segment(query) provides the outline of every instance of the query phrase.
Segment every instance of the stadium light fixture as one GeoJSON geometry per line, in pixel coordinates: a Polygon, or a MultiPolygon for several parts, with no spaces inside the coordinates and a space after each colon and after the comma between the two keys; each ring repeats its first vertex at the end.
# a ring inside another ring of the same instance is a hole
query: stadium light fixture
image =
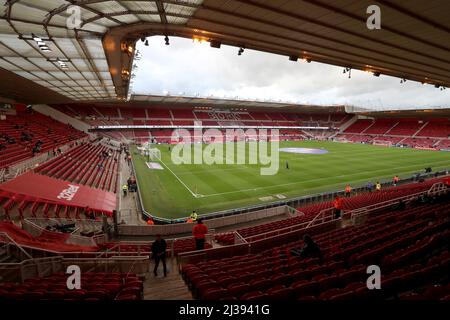
{"type": "Polygon", "coordinates": [[[353,70],[349,67],[345,67],[347,68],[344,68],[343,73],[344,74],[348,73],[348,77],[350,80],[351,76],[351,70],[353,70]]]}
{"type": "Polygon", "coordinates": [[[149,44],[148,40],[145,40],[145,41],[144,45],[147,46],[149,46],[149,44]]]}
{"type": "Polygon", "coordinates": [[[166,35],[164,39],[165,41],[165,45],[170,45],[169,37],[166,35]]]}
{"type": "Polygon", "coordinates": [[[125,81],[130,79],[130,72],[128,70],[124,69],[123,69],[121,73],[122,79],[125,81]]]}
{"type": "Polygon", "coordinates": [[[296,62],[297,60],[298,62],[298,56],[292,55],[290,57],[289,55],[289,60],[292,61],[296,62]]]}
{"type": "Polygon", "coordinates": [[[382,74],[379,72],[372,72],[373,76],[378,77],[382,74]]]}
{"type": "Polygon", "coordinates": [[[400,83],[405,83],[407,80],[404,78],[403,77],[400,81],[400,83]]]}
{"type": "Polygon", "coordinates": [[[242,54],[243,52],[244,54],[244,48],[242,47],[241,46],[238,52],[238,55],[241,56],[242,54]]]}
{"type": "Polygon", "coordinates": [[[41,51],[46,52],[50,52],[51,50],[44,40],[40,37],[32,33],[31,36],[31,37],[35,42],[41,51]]]}

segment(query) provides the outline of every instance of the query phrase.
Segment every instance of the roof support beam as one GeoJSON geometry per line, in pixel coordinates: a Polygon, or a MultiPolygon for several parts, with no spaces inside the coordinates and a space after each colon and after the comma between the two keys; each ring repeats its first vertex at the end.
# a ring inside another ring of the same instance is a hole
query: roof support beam
{"type": "Polygon", "coordinates": [[[409,16],[415,19],[424,23],[428,24],[434,28],[439,29],[445,32],[450,33],[450,28],[438,23],[435,21],[427,18],[422,15],[417,14],[408,9],[390,1],[386,0],[377,0],[377,1],[385,6],[409,16]]]}
{"type": "Polygon", "coordinates": [[[159,0],[155,0],[155,1],[161,21],[163,24],[167,24],[168,23],[166,14],[164,6],[163,1],[159,0]]]}
{"type": "MultiPolygon", "coordinates": [[[[307,36],[317,38],[319,42],[322,39],[339,44],[356,48],[370,52],[374,52],[384,56],[388,56],[392,58],[397,59],[403,62],[407,61],[411,63],[422,65],[442,70],[428,63],[414,59],[410,59],[377,49],[373,47],[367,48],[361,45],[350,43],[351,42],[342,41],[323,35],[319,35],[299,29],[288,27],[274,21],[267,21],[260,19],[250,17],[236,13],[231,13],[223,10],[211,9],[206,6],[204,10],[216,12],[226,15],[230,15],[244,19],[251,19],[258,22],[271,25],[289,32],[289,34],[295,33],[307,35],[307,36]]],[[[302,43],[313,46],[327,48],[327,46],[321,45],[308,41],[302,41],[294,37],[281,36],[275,32],[265,32],[255,28],[251,29],[245,26],[249,24],[231,24],[227,22],[219,22],[206,18],[194,18],[190,21],[204,21],[208,23],[219,24],[223,26],[236,28],[247,31],[257,33],[273,36],[278,38],[302,43]]],[[[426,56],[426,54],[420,53],[416,54],[421,57],[426,56]]],[[[294,52],[291,54],[298,54],[298,52],[294,52]]],[[[449,72],[450,72],[450,69],[444,69],[449,72]]],[[[332,50],[336,50],[333,47],[332,50]]]]}
{"type": "MultiPolygon", "coordinates": [[[[359,16],[355,14],[351,13],[339,8],[340,7],[330,5],[329,3],[325,3],[317,0],[302,0],[304,1],[324,9],[328,10],[332,12],[338,13],[352,19],[357,20],[364,24],[366,23],[366,19],[359,16]]],[[[431,42],[427,39],[424,39],[395,29],[389,26],[383,25],[383,30],[386,30],[390,32],[412,40],[416,41],[420,43],[424,43],[432,47],[447,51],[450,51],[450,48],[436,43],[431,42]]]]}
{"type": "MultiPolygon", "coordinates": [[[[357,37],[363,40],[367,40],[367,37],[354,31],[348,30],[332,24],[316,20],[303,15],[299,15],[272,7],[268,5],[257,2],[253,0],[234,0],[234,1],[257,8],[269,11],[270,12],[275,12],[281,15],[304,22],[308,22],[314,24],[333,30],[337,30],[340,32],[353,36],[357,37]]],[[[370,39],[371,42],[395,48],[401,50],[413,53],[427,57],[446,63],[450,63],[450,60],[446,59],[443,59],[431,54],[415,50],[398,45],[397,44],[388,42],[381,39],[370,39]]],[[[303,0],[309,2],[312,0],[303,0]]],[[[205,7],[210,10],[212,8],[205,7]]],[[[213,7],[212,10],[216,10],[213,7]]]]}
{"type": "MultiPolygon", "coordinates": [[[[128,11],[113,12],[109,13],[105,13],[103,17],[98,15],[85,20],[83,22],[81,26],[83,26],[89,23],[91,23],[97,20],[107,16],[110,17],[119,16],[129,14],[138,15],[157,15],[161,16],[159,11],[155,11],[135,10],[126,10],[128,11]]],[[[189,15],[173,13],[165,13],[165,16],[170,16],[188,19],[192,17],[189,15]]]]}

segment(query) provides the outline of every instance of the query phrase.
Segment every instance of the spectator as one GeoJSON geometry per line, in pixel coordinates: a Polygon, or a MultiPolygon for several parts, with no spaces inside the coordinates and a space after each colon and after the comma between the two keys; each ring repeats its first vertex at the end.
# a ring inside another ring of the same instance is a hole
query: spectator
{"type": "Polygon", "coordinates": [[[322,258],[321,251],[319,247],[315,241],[307,234],[306,233],[303,237],[304,245],[300,250],[296,249],[291,249],[291,254],[295,256],[299,256],[303,258],[317,258],[321,259],[322,258]]]}
{"type": "Polygon", "coordinates": [[[380,182],[377,182],[376,185],[376,191],[381,191],[381,187],[382,189],[380,182]]]}
{"type": "Polygon", "coordinates": [[[341,217],[343,206],[343,199],[338,196],[336,196],[336,197],[333,204],[335,209],[335,219],[337,219],[341,217]]]}
{"type": "Polygon", "coordinates": [[[128,185],[126,184],[125,183],[122,187],[123,192],[123,196],[126,197],[127,195],[128,189],[128,185]]]}
{"type": "Polygon", "coordinates": [[[198,217],[198,216],[195,210],[193,210],[193,211],[190,215],[190,217],[194,223],[197,219],[198,217]]]}
{"type": "Polygon", "coordinates": [[[168,276],[167,275],[166,260],[166,251],[167,245],[165,240],[161,238],[161,235],[156,235],[156,239],[153,243],[151,248],[152,254],[152,256],[155,261],[154,274],[156,278],[157,274],[157,270],[160,262],[161,261],[163,265],[164,277],[168,276]]]}
{"type": "Polygon", "coordinates": [[[393,178],[393,186],[397,186],[397,185],[399,181],[399,178],[396,174],[393,178]]]}
{"type": "Polygon", "coordinates": [[[148,218],[146,222],[148,226],[149,225],[154,225],[155,224],[152,218],[150,218],[152,217],[148,218]]]}
{"type": "Polygon", "coordinates": [[[205,241],[205,237],[208,232],[208,227],[203,224],[202,219],[198,219],[197,223],[193,228],[193,235],[195,239],[196,245],[196,249],[199,250],[203,250],[204,248],[205,241]]]}
{"type": "Polygon", "coordinates": [[[373,184],[370,180],[367,184],[366,188],[367,188],[369,192],[372,192],[373,188],[373,184]]]}
{"type": "Polygon", "coordinates": [[[350,197],[352,189],[350,185],[348,183],[345,188],[345,195],[346,197],[350,197]]]}

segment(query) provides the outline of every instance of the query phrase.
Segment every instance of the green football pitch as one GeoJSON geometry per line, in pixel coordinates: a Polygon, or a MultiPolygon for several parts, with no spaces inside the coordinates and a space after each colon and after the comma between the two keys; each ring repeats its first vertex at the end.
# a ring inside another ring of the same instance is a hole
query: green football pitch
{"type": "MultiPolygon", "coordinates": [[[[302,141],[298,142],[280,142],[280,148],[292,147],[303,148],[311,148],[329,151],[325,154],[303,154],[279,152],[279,172],[274,175],[260,175],[260,169],[269,165],[246,164],[173,164],[171,152],[168,145],[155,146],[161,151],[161,161],[152,161],[159,163],[163,170],[148,169],[147,163],[149,158],[138,154],[136,147],[132,147],[132,156],[145,209],[153,215],[166,218],[176,218],[187,217],[194,209],[200,214],[258,204],[328,191],[343,189],[348,182],[353,186],[364,185],[369,181],[376,182],[390,179],[396,174],[402,177],[410,177],[413,173],[422,172],[425,167],[432,167],[433,170],[450,168],[450,152],[429,151],[358,144],[350,144],[322,141],[302,141]],[[289,169],[285,168],[288,162],[289,169]]],[[[223,146],[224,158],[229,155],[223,146]]],[[[237,144],[233,144],[236,153],[238,148],[237,144]]],[[[248,144],[244,147],[248,153],[248,144]]]]}

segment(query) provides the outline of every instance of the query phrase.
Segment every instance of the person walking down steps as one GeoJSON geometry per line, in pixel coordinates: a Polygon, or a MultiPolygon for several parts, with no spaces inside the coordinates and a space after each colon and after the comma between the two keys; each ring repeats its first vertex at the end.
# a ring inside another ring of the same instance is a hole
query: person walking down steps
{"type": "Polygon", "coordinates": [[[157,235],[156,238],[151,247],[152,257],[155,263],[154,272],[154,274],[155,278],[158,274],[157,272],[159,265],[161,261],[163,265],[163,269],[164,277],[167,277],[166,256],[166,251],[167,247],[166,240],[162,239],[161,235],[157,235]]]}

